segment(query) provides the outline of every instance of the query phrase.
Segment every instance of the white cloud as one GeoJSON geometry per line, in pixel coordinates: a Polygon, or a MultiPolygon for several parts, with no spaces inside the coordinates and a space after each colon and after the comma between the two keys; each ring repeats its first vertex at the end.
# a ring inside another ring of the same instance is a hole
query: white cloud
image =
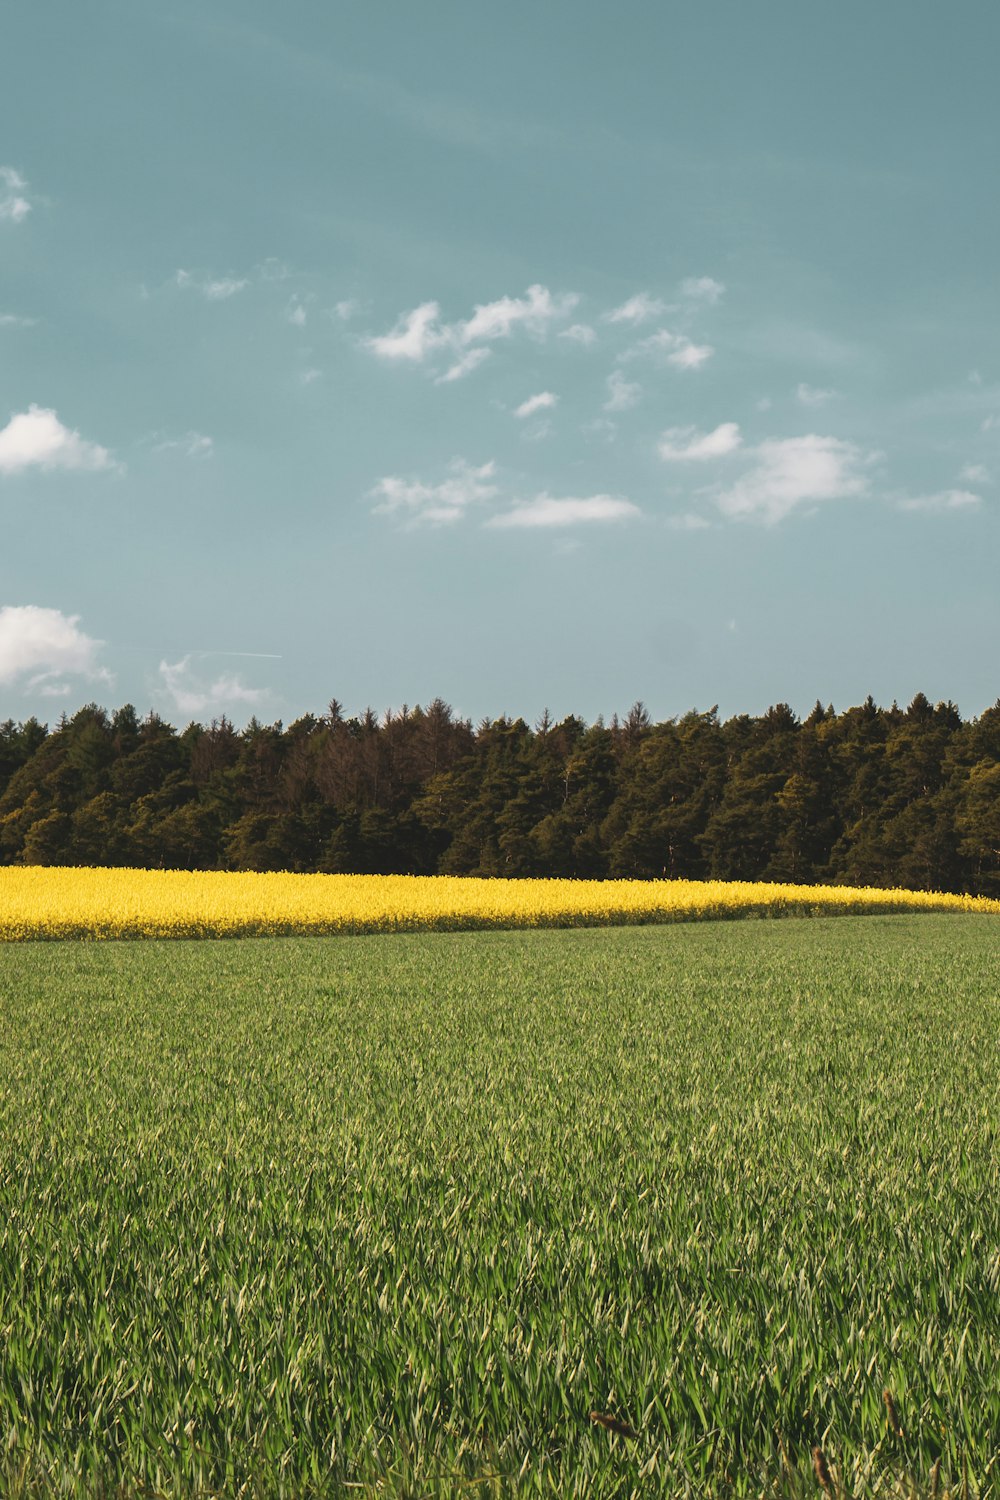
{"type": "Polygon", "coordinates": [[[577,323],[572,325],[558,334],[559,338],[567,339],[585,346],[592,345],[596,340],[597,335],[594,329],[589,325],[581,323],[577,323]]]}
{"type": "Polygon", "coordinates": [[[346,322],[356,315],[362,310],[360,300],[353,298],[339,300],[334,306],[333,313],[338,320],[346,322]]]}
{"type": "Polygon", "coordinates": [[[190,653],[174,663],[160,661],[159,674],[163,688],[179,712],[188,715],[198,714],[210,710],[217,713],[229,707],[240,705],[257,706],[266,696],[265,690],[246,687],[238,676],[224,673],[211,681],[206,681],[192,670],[190,653]]]}
{"type": "Polygon", "coordinates": [[[493,498],[498,492],[498,487],[492,481],[495,474],[495,463],[491,461],[479,467],[470,466],[464,459],[454,459],[450,466],[450,476],[437,485],[430,485],[418,480],[389,476],[381,478],[369,493],[369,498],[376,500],[375,513],[403,514],[411,525],[423,524],[440,525],[453,523],[461,519],[471,505],[493,498]]]}
{"type": "Polygon", "coordinates": [[[117,467],[107,448],[81,438],[79,432],[68,429],[59,421],[56,411],[32,404],[27,412],[14,415],[0,433],[0,474],[14,474],[31,467],[38,467],[44,470],[102,470],[117,467]]]}
{"type": "Polygon", "coordinates": [[[531,336],[544,337],[551,323],[568,315],[580,300],[574,292],[554,296],[546,287],[536,284],[529,287],[524,298],[503,297],[493,302],[477,305],[470,319],[450,324],[440,322],[440,305],[435,301],[426,302],[402,315],[388,334],[366,337],[363,344],[379,357],[391,361],[425,362],[428,356],[444,350],[450,351],[454,362],[437,383],[458,379],[484,361],[487,351],[479,349],[471,357],[475,346],[509,337],[516,327],[523,327],[531,336]]]}
{"type": "Polygon", "coordinates": [[[292,325],[298,327],[304,327],[307,321],[307,314],[304,305],[296,299],[294,297],[289,305],[287,312],[287,321],[292,325]]]}
{"type": "Polygon", "coordinates": [[[492,350],[480,346],[470,350],[449,367],[444,373],[436,378],[435,384],[451,383],[460,379],[471,373],[484,362],[491,357],[492,350]]]}
{"type": "Polygon", "coordinates": [[[985,433],[994,429],[1000,426],[1000,415],[992,414],[985,418],[981,424],[981,431],[985,433]]]}
{"type": "Polygon", "coordinates": [[[378,357],[392,361],[399,360],[422,362],[430,352],[449,340],[438,325],[440,306],[435,300],[422,304],[401,317],[388,334],[368,338],[365,343],[378,357]]]}
{"type": "Polygon", "coordinates": [[[839,393],[833,389],[816,388],[804,383],[799,383],[796,389],[796,398],[801,405],[811,408],[821,407],[837,397],[839,393]]]}
{"type": "Polygon", "coordinates": [[[725,291],[725,285],[710,276],[685,278],[681,284],[681,290],[684,296],[692,300],[699,300],[713,305],[719,301],[725,291]]]}
{"type": "Polygon", "coordinates": [[[315,367],[311,367],[300,372],[299,379],[301,385],[306,386],[314,382],[322,377],[323,373],[321,369],[315,367]]]}
{"type": "Polygon", "coordinates": [[[982,503],[980,495],[964,490],[951,489],[924,496],[902,499],[897,502],[898,508],[903,511],[940,513],[977,507],[982,503]]]}
{"type": "Polygon", "coordinates": [[[971,483],[988,484],[990,477],[989,471],[984,464],[966,464],[960,471],[960,479],[971,483]]]}
{"type": "Polygon", "coordinates": [[[766,396],[758,399],[755,405],[757,411],[764,412],[770,410],[773,404],[771,398],[766,396]]]}
{"type": "Polygon", "coordinates": [[[627,381],[619,370],[614,370],[606,381],[608,397],[603,406],[603,411],[612,412],[628,410],[637,404],[642,394],[642,387],[637,383],[627,381]]]}
{"type": "Polygon", "coordinates": [[[249,278],[240,278],[226,277],[214,279],[198,279],[191,272],[181,269],[176,272],[174,280],[179,289],[198,291],[205,299],[212,301],[226,300],[244,290],[251,284],[249,278]]]}
{"type": "Polygon", "coordinates": [[[719,510],[729,518],[775,524],[801,506],[818,502],[863,496],[869,489],[869,480],[862,470],[876,455],[865,454],[853,444],[830,437],[808,435],[803,437],[762,442],[752,451],[757,464],[731,487],[718,493],[715,498],[719,510]]]}
{"type": "Polygon", "coordinates": [[[612,443],[616,441],[618,433],[618,425],[609,418],[599,417],[581,426],[581,431],[586,439],[602,440],[606,443],[612,443]]]}
{"type": "Polygon", "coordinates": [[[713,346],[695,344],[685,338],[680,341],[676,349],[667,356],[668,362],[676,367],[684,369],[698,369],[714,354],[713,346]]]}
{"type": "Polygon", "coordinates": [[[522,325],[535,336],[543,336],[551,322],[568,315],[578,303],[579,297],[574,293],[565,293],[555,297],[543,286],[536,284],[530,286],[524,298],[503,297],[493,302],[476,306],[472,319],[458,326],[460,342],[464,344],[483,339],[491,339],[508,336],[516,325],[522,325]]]}
{"type": "Polygon", "coordinates": [[[495,529],[528,528],[557,528],[582,524],[614,522],[629,519],[640,514],[639,508],[627,499],[601,494],[583,498],[554,498],[543,492],[530,501],[518,503],[510,510],[492,517],[484,524],[495,529]]]}
{"type": "Polygon", "coordinates": [[[715,353],[712,346],[695,344],[685,335],[677,334],[667,329],[661,329],[624,351],[619,357],[623,362],[642,356],[665,358],[668,363],[683,369],[697,369],[715,353]]]}
{"type": "Polygon", "coordinates": [[[37,320],[33,318],[12,314],[0,314],[0,327],[30,327],[35,325],[37,320]]]}
{"type": "Polygon", "coordinates": [[[710,527],[712,523],[706,518],[693,512],[686,512],[667,517],[666,524],[670,529],[681,531],[692,531],[706,529],[710,527]]]}
{"type": "Polygon", "coordinates": [[[10,166],[0,166],[0,221],[6,220],[15,223],[20,223],[31,210],[31,204],[25,195],[28,184],[21,174],[10,166]]]}
{"type": "Polygon", "coordinates": [[[702,461],[729,455],[741,446],[741,436],[738,424],[727,421],[708,433],[699,435],[693,427],[671,428],[664,432],[659,447],[660,456],[667,461],[702,461]]]}
{"type": "Polygon", "coordinates": [[[558,402],[558,396],[551,392],[545,391],[529,397],[514,410],[513,415],[520,420],[526,418],[541,410],[554,408],[558,402]]]}
{"type": "Polygon", "coordinates": [[[651,297],[646,291],[634,295],[616,308],[604,314],[605,321],[612,323],[627,323],[634,326],[663,315],[667,310],[667,306],[662,300],[651,297]]]}
{"type": "Polygon", "coordinates": [[[55,686],[55,680],[68,673],[111,684],[112,676],[97,660],[99,650],[104,643],[89,637],[79,627],[79,615],[67,616],[58,610],[40,606],[0,606],[0,684],[12,684],[19,678],[31,674],[26,687],[45,696],[63,695],[63,685],[55,686]]]}
{"type": "Polygon", "coordinates": [[[157,452],[180,451],[186,456],[193,459],[206,459],[212,457],[214,452],[214,443],[211,437],[192,430],[180,437],[165,439],[155,444],[152,451],[157,452]]]}

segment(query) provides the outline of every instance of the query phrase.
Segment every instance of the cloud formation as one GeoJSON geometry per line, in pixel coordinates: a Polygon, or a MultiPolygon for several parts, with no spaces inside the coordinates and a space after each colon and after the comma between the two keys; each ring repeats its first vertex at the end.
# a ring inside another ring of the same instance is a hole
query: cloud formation
{"type": "Polygon", "coordinates": [[[177,438],[167,438],[155,443],[152,451],[156,453],[174,451],[182,452],[186,457],[194,459],[206,459],[212,457],[214,452],[214,443],[210,436],[192,430],[177,438]]]}
{"type": "Polygon", "coordinates": [[[558,402],[558,396],[551,392],[545,391],[528,398],[514,410],[513,415],[519,419],[525,419],[541,410],[554,408],[558,402]]]}
{"type": "Polygon", "coordinates": [[[625,323],[636,326],[662,315],[667,311],[667,305],[661,300],[650,296],[646,291],[634,295],[616,308],[604,314],[604,320],[610,323],[625,323]]]}
{"type": "Polygon", "coordinates": [[[708,433],[700,434],[692,427],[670,428],[663,433],[659,446],[660,457],[669,462],[703,461],[728,455],[741,446],[741,436],[738,424],[727,421],[708,433]]]}
{"type": "Polygon", "coordinates": [[[437,485],[397,476],[384,476],[369,493],[369,498],[377,502],[373,508],[376,513],[403,515],[409,525],[447,525],[459,521],[471,506],[493,498],[499,491],[494,482],[495,464],[492,460],[478,467],[470,466],[464,459],[456,458],[450,463],[450,476],[437,485]]]}
{"type": "Polygon", "coordinates": [[[605,523],[627,520],[641,514],[639,508],[627,499],[604,494],[581,498],[555,498],[543,492],[530,501],[518,503],[511,509],[490,518],[484,525],[494,529],[516,529],[561,528],[582,524],[605,523]]]}
{"type": "Polygon", "coordinates": [[[522,328],[533,337],[544,338],[550,326],[570,313],[580,298],[573,292],[555,296],[544,286],[535,283],[522,298],[505,296],[492,302],[477,305],[470,318],[450,324],[441,322],[441,307],[437,301],[428,301],[403,314],[387,334],[367,337],[363,342],[377,357],[390,362],[426,363],[432,357],[442,353],[449,353],[453,362],[437,383],[458,379],[482,363],[489,351],[481,345],[510,337],[516,328],[522,328]]]}
{"type": "Polygon", "coordinates": [[[967,490],[949,489],[924,496],[900,499],[896,504],[901,511],[917,512],[942,513],[978,507],[982,503],[980,496],[967,490]]]}
{"type": "Polygon", "coordinates": [[[578,343],[584,346],[591,346],[596,340],[597,336],[595,330],[589,325],[581,323],[575,323],[559,333],[557,337],[578,343]]]}
{"type": "Polygon", "coordinates": [[[685,278],[681,284],[681,290],[684,296],[690,300],[702,301],[710,305],[716,304],[725,292],[725,285],[709,276],[685,278]]]}
{"type": "Polygon", "coordinates": [[[642,356],[661,359],[680,369],[698,369],[715,353],[711,345],[698,345],[685,335],[675,333],[667,329],[662,329],[633,345],[618,357],[624,362],[642,356]]]}
{"type": "Polygon", "coordinates": [[[26,690],[45,696],[64,696],[65,686],[59,679],[68,674],[111,684],[113,679],[110,673],[98,663],[98,653],[104,643],[86,635],[79,627],[80,615],[68,616],[56,609],[33,605],[0,607],[0,684],[9,685],[27,677],[26,690]]]}
{"type": "Polygon", "coordinates": [[[22,175],[11,166],[0,166],[0,221],[21,223],[31,210],[32,205],[25,195],[28,184],[22,175]]]}
{"type": "Polygon", "coordinates": [[[192,668],[192,656],[190,652],[174,664],[162,659],[159,665],[159,676],[162,687],[180,713],[187,715],[201,714],[208,710],[216,714],[235,706],[252,706],[260,704],[267,696],[265,690],[247,687],[236,674],[222,673],[213,680],[207,681],[192,668]]]}
{"type": "Polygon", "coordinates": [[[775,524],[800,507],[827,501],[860,497],[868,493],[871,484],[863,469],[876,455],[866,454],[855,445],[835,438],[811,434],[803,437],[765,441],[752,450],[756,463],[734,485],[719,492],[715,498],[718,509],[728,518],[775,524]]]}
{"type": "Polygon", "coordinates": [[[608,377],[606,383],[608,394],[602,410],[609,412],[618,412],[630,409],[636,405],[641,398],[642,388],[640,384],[627,381],[620,370],[614,370],[608,377]]]}
{"type": "Polygon", "coordinates": [[[69,429],[60,422],[55,411],[32,404],[26,412],[14,415],[0,433],[0,474],[16,474],[34,466],[43,470],[105,470],[117,467],[109,450],[100,445],[83,439],[77,431],[69,429]]]}
{"type": "Polygon", "coordinates": [[[803,382],[796,387],[796,398],[801,405],[811,408],[821,407],[837,397],[839,393],[834,389],[815,388],[803,382]]]}
{"type": "Polygon", "coordinates": [[[180,269],[176,272],[174,280],[177,287],[184,290],[193,290],[201,294],[206,300],[213,301],[226,300],[246,289],[250,284],[249,278],[224,277],[220,278],[198,278],[186,270],[180,269]]]}
{"type": "Polygon", "coordinates": [[[470,350],[448,367],[444,373],[435,378],[435,384],[442,384],[451,383],[461,379],[472,372],[492,356],[492,349],[480,346],[470,350]]]}

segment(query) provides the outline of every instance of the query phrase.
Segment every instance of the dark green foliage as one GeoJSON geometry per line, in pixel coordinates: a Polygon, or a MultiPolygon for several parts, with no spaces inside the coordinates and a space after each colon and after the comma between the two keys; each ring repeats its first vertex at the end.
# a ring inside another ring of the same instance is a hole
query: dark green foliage
{"type": "Polygon", "coordinates": [[[130,705],[111,715],[90,704],[49,732],[35,721],[0,724],[0,863],[127,865],[215,869],[591,878],[709,878],[873,885],[997,894],[1000,890],[1000,705],[965,723],[952,703],[932,704],[919,693],[906,710],[866,703],[839,714],[820,703],[802,723],[786,704],[721,722],[715,709],[654,725],[641,703],[622,720],[588,726],[573,716],[555,725],[547,712],[533,731],[522,719],[486,720],[474,730],[441,701],[378,718],[372,709],[348,719],[336,699],[322,719],[307,715],[287,727],[252,722],[240,733],[226,719],[178,732],[154,715],[141,722],[130,705]]]}
{"type": "Polygon", "coordinates": [[[24,944],[0,952],[0,1485],[3,1496],[470,1496],[817,1496],[810,1454],[821,1443],[841,1496],[929,1497],[932,1466],[941,1459],[939,1494],[993,1500],[1000,1490],[1000,1074],[1000,957],[993,918],[899,916],[582,931],[196,943],[24,944]],[[629,1440],[589,1420],[605,1412],[638,1434],[629,1440]]]}

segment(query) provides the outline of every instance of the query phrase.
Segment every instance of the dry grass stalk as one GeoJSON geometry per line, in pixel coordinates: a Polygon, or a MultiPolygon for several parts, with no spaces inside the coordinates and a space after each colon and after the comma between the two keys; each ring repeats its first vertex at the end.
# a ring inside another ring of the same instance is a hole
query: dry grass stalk
{"type": "Polygon", "coordinates": [[[939,1456],[935,1461],[932,1467],[930,1475],[930,1500],[937,1500],[939,1492],[941,1465],[941,1457],[939,1456]]]}

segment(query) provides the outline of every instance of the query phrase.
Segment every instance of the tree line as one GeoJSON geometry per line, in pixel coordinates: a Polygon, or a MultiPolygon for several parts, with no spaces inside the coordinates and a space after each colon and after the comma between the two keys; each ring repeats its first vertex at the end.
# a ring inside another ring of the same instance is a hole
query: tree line
{"type": "Polygon", "coordinates": [[[801,721],[786,704],[721,721],[715,708],[654,723],[641,703],[612,721],[494,719],[474,727],[439,699],[424,708],[348,717],[335,699],[324,716],[237,728],[225,718],[177,730],[153,712],[142,720],[130,704],[110,713],[92,703],[50,728],[34,719],[0,724],[0,864],[119,865],[205,869],[622,878],[678,877],[867,884],[1000,894],[1000,704],[965,722],[956,707],[917,695],[906,709],[866,703],[840,712],[820,703],[801,721]]]}

